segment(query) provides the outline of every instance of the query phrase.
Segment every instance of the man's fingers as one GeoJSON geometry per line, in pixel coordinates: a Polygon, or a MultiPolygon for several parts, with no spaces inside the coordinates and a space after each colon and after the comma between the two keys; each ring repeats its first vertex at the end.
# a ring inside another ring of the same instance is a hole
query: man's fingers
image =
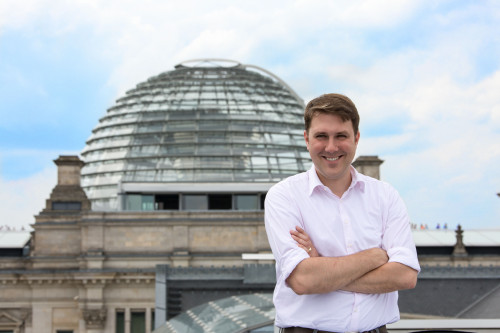
{"type": "Polygon", "coordinates": [[[302,245],[306,246],[308,242],[305,240],[301,238],[294,235],[292,235],[292,238],[298,243],[300,244],[298,245],[302,245]]]}
{"type": "Polygon", "coordinates": [[[297,226],[296,229],[297,230],[291,230],[290,233],[293,234],[294,234],[299,237],[306,240],[309,240],[309,237],[305,231],[301,228],[297,226]]]}
{"type": "Polygon", "coordinates": [[[297,237],[305,240],[306,241],[310,240],[309,239],[307,235],[303,233],[298,232],[294,230],[291,230],[290,233],[292,236],[296,236],[297,237]]]}

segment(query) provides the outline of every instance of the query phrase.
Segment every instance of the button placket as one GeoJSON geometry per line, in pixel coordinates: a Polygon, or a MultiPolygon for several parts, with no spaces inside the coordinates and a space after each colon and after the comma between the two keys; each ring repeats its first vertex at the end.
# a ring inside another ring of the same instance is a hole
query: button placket
{"type": "Polygon", "coordinates": [[[343,225],[345,248],[347,254],[351,254],[354,253],[353,249],[352,234],[353,236],[352,228],[352,224],[349,218],[344,209],[343,199],[339,199],[339,209],[341,220],[343,224],[343,225]]]}

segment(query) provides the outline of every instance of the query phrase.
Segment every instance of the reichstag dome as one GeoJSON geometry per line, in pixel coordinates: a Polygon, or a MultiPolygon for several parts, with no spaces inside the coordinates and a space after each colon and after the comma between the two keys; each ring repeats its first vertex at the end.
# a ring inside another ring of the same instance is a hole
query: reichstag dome
{"type": "Polygon", "coordinates": [[[259,67],[221,59],[202,59],[187,61],[175,66],[174,70],[162,73],[139,84],[116,102],[99,121],[81,154],[85,162],[81,174],[83,187],[95,210],[200,210],[215,209],[248,210],[263,209],[264,194],[277,181],[306,170],[310,165],[310,158],[303,139],[303,117],[304,103],[288,85],[275,75],[259,67]]]}

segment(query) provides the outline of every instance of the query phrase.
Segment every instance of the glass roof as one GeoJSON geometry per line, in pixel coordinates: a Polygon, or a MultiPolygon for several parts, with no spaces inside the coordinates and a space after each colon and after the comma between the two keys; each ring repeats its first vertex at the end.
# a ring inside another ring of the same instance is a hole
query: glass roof
{"type": "Polygon", "coordinates": [[[19,248],[23,248],[29,241],[31,236],[30,231],[24,231],[4,230],[0,230],[0,249],[19,248]]]}
{"type": "Polygon", "coordinates": [[[249,332],[273,332],[275,312],[274,306],[272,302],[272,294],[268,293],[256,294],[234,296],[207,303],[193,308],[173,318],[161,327],[156,329],[153,333],[226,333],[249,332]]]}
{"type": "Polygon", "coordinates": [[[188,67],[188,62],[176,66],[174,70],[162,73],[139,84],[116,102],[99,121],[82,152],[82,157],[86,163],[82,170],[82,185],[92,203],[94,210],[117,210],[117,184],[127,182],[159,183],[184,182],[275,182],[309,168],[310,161],[303,138],[303,101],[282,81],[271,73],[258,67],[231,62],[229,66],[219,61],[200,60],[188,67]]]}

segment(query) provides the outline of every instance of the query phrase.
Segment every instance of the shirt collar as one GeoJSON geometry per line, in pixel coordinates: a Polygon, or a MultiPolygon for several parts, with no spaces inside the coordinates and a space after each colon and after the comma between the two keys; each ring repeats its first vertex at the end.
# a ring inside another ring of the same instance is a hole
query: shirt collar
{"type": "MultiPolygon", "coordinates": [[[[311,196],[316,187],[323,187],[325,186],[318,177],[314,163],[308,171],[309,184],[308,195],[311,196]]],[[[352,179],[351,185],[349,187],[348,191],[357,187],[363,192],[365,188],[365,181],[360,175],[356,169],[351,165],[350,167],[350,171],[352,179]]]]}

